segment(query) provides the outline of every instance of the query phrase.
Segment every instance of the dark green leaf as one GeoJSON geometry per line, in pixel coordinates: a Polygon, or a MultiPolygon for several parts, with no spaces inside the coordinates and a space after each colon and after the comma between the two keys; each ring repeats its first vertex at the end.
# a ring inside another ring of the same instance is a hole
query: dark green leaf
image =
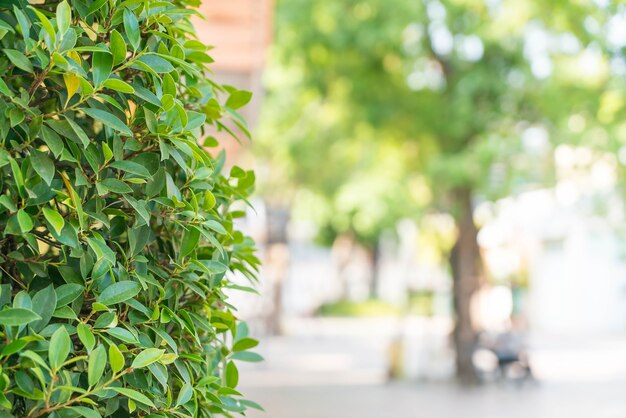
{"type": "Polygon", "coordinates": [[[92,73],[92,78],[94,86],[99,87],[106,80],[107,80],[111,73],[113,62],[113,58],[110,52],[93,52],[92,73]]]}
{"type": "Polygon", "coordinates": [[[132,188],[122,181],[112,178],[106,178],[101,183],[106,189],[108,191],[121,194],[126,193],[132,193],[132,188]]]}
{"type": "Polygon", "coordinates": [[[55,174],[55,167],[53,162],[46,153],[35,150],[33,150],[31,154],[31,159],[33,167],[39,176],[49,185],[51,184],[55,174]]]}
{"type": "Polygon", "coordinates": [[[133,400],[153,408],[155,408],[155,406],[151,400],[147,397],[141,393],[135,390],[127,388],[115,387],[111,387],[110,389],[127,397],[133,400]]]}
{"type": "Polygon", "coordinates": [[[12,63],[18,68],[29,73],[33,73],[34,71],[33,67],[30,61],[24,54],[19,51],[12,49],[3,49],[3,51],[12,63]]]}
{"type": "Polygon", "coordinates": [[[124,27],[126,35],[129,41],[132,46],[134,51],[138,51],[141,38],[141,34],[137,18],[133,12],[127,9],[124,9],[123,18],[124,27]]]}
{"type": "Polygon", "coordinates": [[[121,303],[135,296],[141,291],[141,287],[138,283],[131,281],[121,281],[113,284],[107,287],[96,300],[104,305],[112,305],[121,303]]]}
{"type": "Polygon", "coordinates": [[[53,285],[49,285],[49,286],[37,292],[32,299],[33,310],[41,317],[41,319],[31,324],[31,326],[35,332],[41,331],[49,322],[56,308],[56,293],[53,285]]]}
{"type": "Polygon", "coordinates": [[[80,109],[89,116],[100,121],[106,126],[111,128],[125,135],[129,136],[133,136],[133,133],[127,125],[121,120],[112,114],[108,112],[99,109],[89,108],[80,109]]]}
{"type": "Polygon", "coordinates": [[[39,315],[32,311],[27,309],[19,308],[8,308],[0,311],[0,325],[9,326],[13,326],[24,325],[40,319],[42,318],[39,315]]]}

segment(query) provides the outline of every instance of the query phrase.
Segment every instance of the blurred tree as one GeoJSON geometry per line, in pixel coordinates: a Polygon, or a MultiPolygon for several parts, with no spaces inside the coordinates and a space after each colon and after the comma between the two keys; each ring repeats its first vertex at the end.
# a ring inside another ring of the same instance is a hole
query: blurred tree
{"type": "Polygon", "coordinates": [[[383,229],[391,227],[402,217],[418,215],[424,206],[452,214],[459,233],[449,256],[456,316],[454,335],[458,378],[471,384],[477,377],[471,360],[477,337],[469,302],[481,282],[482,266],[473,211],[477,198],[494,198],[545,182],[553,176],[550,136],[572,112],[562,102],[588,109],[585,99],[594,101],[602,82],[575,85],[570,65],[591,51],[597,41],[581,21],[582,15],[592,19],[604,13],[594,4],[529,0],[436,0],[412,2],[401,0],[278,0],[275,58],[268,80],[269,96],[258,146],[260,154],[271,158],[272,174],[265,182],[268,194],[281,193],[284,199],[285,180],[293,187],[292,199],[313,195],[303,203],[316,214],[322,229],[336,234],[352,233],[359,242],[374,243],[383,229]]]}

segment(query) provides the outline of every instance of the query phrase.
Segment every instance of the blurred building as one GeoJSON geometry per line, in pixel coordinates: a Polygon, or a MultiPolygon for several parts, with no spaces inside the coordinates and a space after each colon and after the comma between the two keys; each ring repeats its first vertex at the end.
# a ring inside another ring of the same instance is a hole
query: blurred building
{"type": "MultiPolygon", "coordinates": [[[[250,126],[254,126],[257,121],[263,92],[261,78],[266,62],[267,51],[271,40],[271,29],[273,0],[204,0],[199,10],[203,18],[194,18],[193,22],[197,30],[200,40],[214,48],[211,54],[215,61],[211,66],[215,74],[216,79],[221,83],[235,86],[239,89],[248,90],[253,93],[253,101],[240,111],[250,126]]],[[[239,145],[234,141],[223,141],[231,158],[238,153],[239,145]]]]}

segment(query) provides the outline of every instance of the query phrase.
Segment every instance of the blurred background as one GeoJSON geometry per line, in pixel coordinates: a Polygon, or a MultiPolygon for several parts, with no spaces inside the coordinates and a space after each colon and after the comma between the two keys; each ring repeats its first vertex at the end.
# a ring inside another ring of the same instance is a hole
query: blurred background
{"type": "Polygon", "coordinates": [[[204,0],[197,23],[202,41],[215,46],[213,67],[219,80],[254,92],[252,103],[240,111],[249,124],[230,127],[244,138],[240,143],[224,137],[230,165],[256,169],[258,191],[243,224],[257,240],[263,264],[258,289],[260,295],[234,290],[231,298],[262,343],[257,349],[266,361],[252,355],[241,374],[242,391],[268,411],[250,416],[276,418],[489,417],[626,417],[626,182],[626,1],[595,0],[204,0]]]}

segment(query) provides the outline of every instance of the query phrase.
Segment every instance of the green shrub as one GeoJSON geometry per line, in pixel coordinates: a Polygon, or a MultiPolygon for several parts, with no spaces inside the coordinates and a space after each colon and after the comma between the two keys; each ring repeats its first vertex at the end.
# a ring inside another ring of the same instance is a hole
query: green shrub
{"type": "Polygon", "coordinates": [[[255,404],[243,399],[235,389],[239,375],[233,360],[257,361],[260,356],[248,351],[256,345],[227,302],[226,289],[251,290],[231,282],[235,274],[253,281],[258,264],[252,242],[233,226],[254,184],[254,173],[235,167],[223,175],[224,153],[212,154],[198,144],[198,138],[205,137],[215,146],[211,133],[236,125],[246,132],[237,110],[249,100],[249,93],[215,83],[209,77],[207,47],[195,38],[188,18],[195,13],[193,0],[77,0],[29,5],[22,0],[0,2],[0,188],[0,270],[1,276],[0,301],[0,417],[215,417],[240,412],[255,404]]]}

